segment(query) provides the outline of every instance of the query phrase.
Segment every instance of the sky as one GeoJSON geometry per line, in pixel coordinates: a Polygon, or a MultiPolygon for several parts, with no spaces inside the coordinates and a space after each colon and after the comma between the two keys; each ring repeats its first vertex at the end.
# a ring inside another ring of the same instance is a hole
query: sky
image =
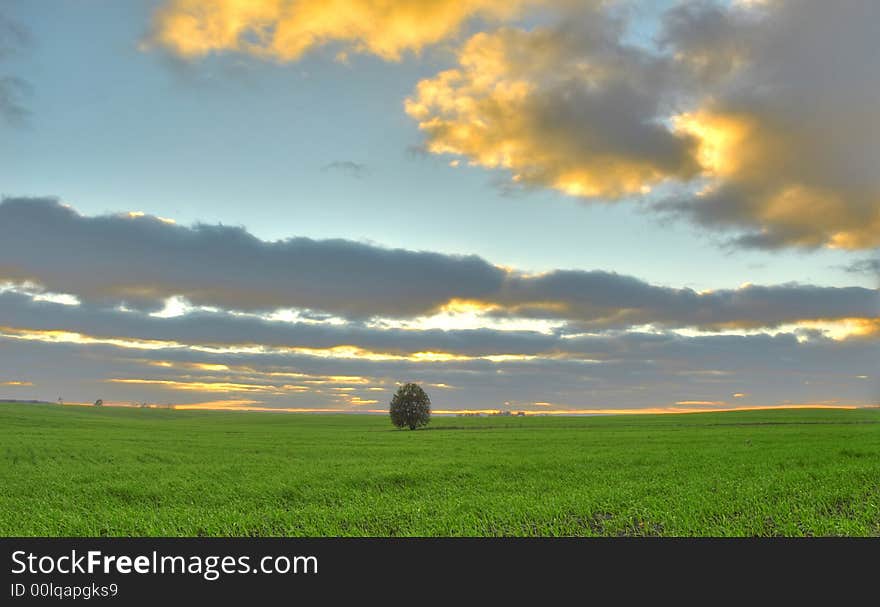
{"type": "Polygon", "coordinates": [[[0,16],[0,398],[236,409],[383,411],[398,382],[417,381],[427,388],[436,411],[522,410],[531,413],[683,411],[766,406],[868,406],[878,404],[880,337],[880,116],[880,6],[869,0],[658,1],[540,0],[142,0],[1,0],[0,16]]]}

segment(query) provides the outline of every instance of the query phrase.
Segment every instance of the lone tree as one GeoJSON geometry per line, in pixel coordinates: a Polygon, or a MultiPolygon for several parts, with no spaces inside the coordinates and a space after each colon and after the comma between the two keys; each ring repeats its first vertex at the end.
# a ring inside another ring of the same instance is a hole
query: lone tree
{"type": "Polygon", "coordinates": [[[398,388],[390,403],[390,416],[393,424],[399,428],[407,427],[411,430],[427,425],[430,419],[430,399],[426,392],[418,385],[414,383],[406,383],[398,388]]]}

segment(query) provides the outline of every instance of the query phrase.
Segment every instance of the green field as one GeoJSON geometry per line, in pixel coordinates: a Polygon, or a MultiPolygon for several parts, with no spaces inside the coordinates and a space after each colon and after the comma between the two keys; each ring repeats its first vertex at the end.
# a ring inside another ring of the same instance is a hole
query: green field
{"type": "Polygon", "coordinates": [[[0,536],[195,536],[378,536],[417,535],[515,536],[624,535],[729,536],[778,535],[880,535],[880,410],[792,410],[652,416],[489,418],[435,417],[426,430],[395,430],[384,416],[205,412],[12,404],[0,404],[0,536]]]}

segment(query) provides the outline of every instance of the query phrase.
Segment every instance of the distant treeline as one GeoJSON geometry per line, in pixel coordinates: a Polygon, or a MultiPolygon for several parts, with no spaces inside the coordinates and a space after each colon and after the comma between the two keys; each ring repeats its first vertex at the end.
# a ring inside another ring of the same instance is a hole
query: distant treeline
{"type": "Polygon", "coordinates": [[[523,411],[514,412],[508,411],[499,411],[493,412],[463,412],[456,415],[462,417],[471,417],[494,416],[524,416],[527,414],[523,411]]]}

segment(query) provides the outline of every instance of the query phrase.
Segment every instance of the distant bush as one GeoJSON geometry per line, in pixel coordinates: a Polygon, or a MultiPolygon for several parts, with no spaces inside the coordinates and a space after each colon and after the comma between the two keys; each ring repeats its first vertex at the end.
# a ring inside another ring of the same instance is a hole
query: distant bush
{"type": "Polygon", "coordinates": [[[407,427],[411,430],[427,425],[430,419],[430,399],[426,392],[418,385],[413,383],[406,383],[398,388],[390,403],[390,416],[393,424],[399,428],[407,427]]]}

